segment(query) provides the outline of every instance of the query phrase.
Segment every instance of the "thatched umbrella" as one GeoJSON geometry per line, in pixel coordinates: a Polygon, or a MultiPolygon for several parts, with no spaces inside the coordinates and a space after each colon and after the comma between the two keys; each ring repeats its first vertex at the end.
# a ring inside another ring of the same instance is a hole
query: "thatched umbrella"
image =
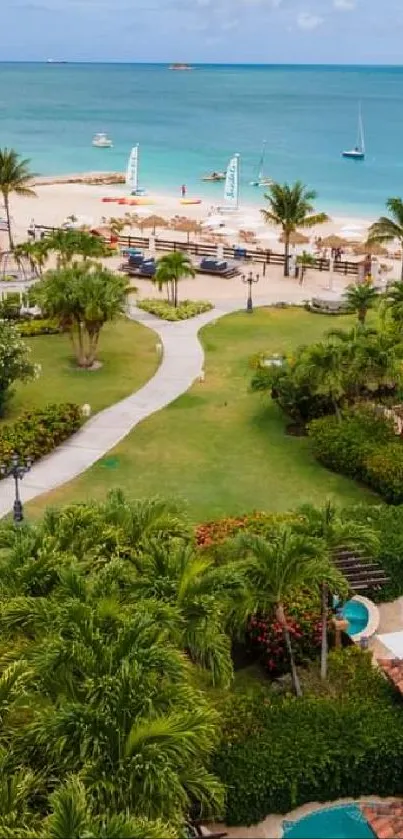
{"type": "Polygon", "coordinates": [[[363,255],[382,256],[386,256],[388,253],[387,249],[375,242],[371,243],[365,242],[367,243],[361,243],[353,247],[353,250],[356,255],[363,255]]]}
{"type": "Polygon", "coordinates": [[[171,228],[175,230],[187,233],[187,241],[189,244],[190,233],[200,233],[202,230],[200,223],[190,218],[183,217],[175,219],[171,223],[171,228]]]}
{"type": "Polygon", "coordinates": [[[152,228],[153,234],[154,236],[158,226],[164,228],[168,227],[168,223],[166,219],[160,216],[154,214],[147,217],[138,224],[141,229],[152,228]]]}
{"type": "Polygon", "coordinates": [[[328,248],[339,248],[348,247],[351,243],[346,239],[334,234],[331,234],[321,240],[321,246],[328,248]]]}
{"type": "MultiPolygon", "coordinates": [[[[289,244],[294,245],[307,244],[309,241],[309,237],[306,236],[298,231],[295,231],[290,234],[289,239],[289,244]]],[[[285,237],[283,233],[280,238],[281,243],[285,243],[285,237]]]]}

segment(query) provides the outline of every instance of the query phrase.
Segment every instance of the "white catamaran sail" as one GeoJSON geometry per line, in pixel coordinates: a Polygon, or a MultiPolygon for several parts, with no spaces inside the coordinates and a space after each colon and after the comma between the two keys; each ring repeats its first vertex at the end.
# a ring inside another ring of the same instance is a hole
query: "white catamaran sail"
{"type": "Polygon", "coordinates": [[[268,186],[272,183],[271,179],[264,176],[264,172],[265,156],[267,141],[264,141],[260,158],[256,172],[256,177],[250,183],[251,186],[259,187],[260,186],[268,186]]]}
{"type": "Polygon", "coordinates": [[[138,144],[132,148],[129,159],[128,164],[126,176],[126,184],[134,195],[138,192],[138,170],[139,150],[139,146],[138,144]]]}
{"type": "Polygon", "coordinates": [[[240,154],[235,154],[230,161],[227,168],[224,192],[224,200],[225,208],[230,209],[238,209],[239,197],[239,180],[240,158],[240,154]]]}

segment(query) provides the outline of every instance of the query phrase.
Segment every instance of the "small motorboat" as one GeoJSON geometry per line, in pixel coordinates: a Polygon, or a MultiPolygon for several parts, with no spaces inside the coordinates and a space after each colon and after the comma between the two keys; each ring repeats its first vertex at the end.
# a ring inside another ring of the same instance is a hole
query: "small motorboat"
{"type": "Polygon", "coordinates": [[[215,172],[215,171],[210,174],[205,176],[203,176],[202,181],[207,182],[220,182],[224,181],[226,177],[226,173],[224,172],[215,172]]]}
{"type": "Polygon", "coordinates": [[[92,146],[99,148],[111,148],[113,145],[112,141],[106,133],[98,133],[93,136],[92,142],[92,146]]]}

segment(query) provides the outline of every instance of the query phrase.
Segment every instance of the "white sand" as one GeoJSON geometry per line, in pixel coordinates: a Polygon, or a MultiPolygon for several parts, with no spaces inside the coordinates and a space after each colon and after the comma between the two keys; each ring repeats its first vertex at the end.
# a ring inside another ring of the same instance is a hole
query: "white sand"
{"type": "MultiPolygon", "coordinates": [[[[12,195],[11,210],[17,240],[25,240],[27,229],[32,217],[40,225],[60,226],[68,216],[73,214],[96,226],[101,223],[102,217],[121,217],[128,212],[138,213],[142,215],[157,214],[169,219],[177,214],[200,220],[206,219],[213,204],[205,201],[198,205],[182,205],[178,197],[150,193],[148,205],[139,207],[121,206],[115,203],[102,203],[102,198],[111,196],[128,197],[125,186],[91,186],[83,184],[51,184],[36,187],[37,198],[20,198],[12,195]]],[[[276,243],[279,231],[264,224],[258,207],[244,204],[235,215],[225,214],[227,228],[232,230],[251,229],[255,232],[262,245],[272,248],[276,243]]],[[[364,241],[371,219],[346,217],[332,218],[330,222],[306,232],[311,237],[319,235],[323,237],[331,233],[364,241]]],[[[4,240],[4,234],[0,234],[0,245],[4,240]]],[[[0,216],[5,215],[0,208],[0,216]]],[[[262,194],[262,206],[264,206],[264,199],[262,194]]]]}

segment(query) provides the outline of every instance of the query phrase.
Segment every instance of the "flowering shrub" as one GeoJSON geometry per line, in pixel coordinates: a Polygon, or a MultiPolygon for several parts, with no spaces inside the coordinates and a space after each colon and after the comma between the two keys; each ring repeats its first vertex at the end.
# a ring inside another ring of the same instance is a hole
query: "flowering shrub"
{"type": "Polygon", "coordinates": [[[32,363],[29,358],[30,349],[21,338],[16,328],[8,322],[0,320],[0,416],[4,413],[5,404],[10,394],[10,388],[14,381],[27,381],[34,378],[38,375],[38,367],[32,363]]]}
{"type": "Polygon", "coordinates": [[[60,333],[62,330],[58,322],[51,319],[24,319],[26,320],[21,320],[17,323],[16,328],[21,337],[33,337],[41,335],[56,334],[60,333]]]}
{"type": "Polygon", "coordinates": [[[14,423],[6,425],[0,432],[0,462],[7,463],[14,451],[23,457],[29,457],[35,461],[50,452],[79,429],[82,421],[81,407],[72,403],[62,403],[60,404],[49,404],[44,408],[27,411],[14,423]]]}
{"type": "Polygon", "coordinates": [[[185,300],[178,304],[176,307],[166,301],[151,299],[145,299],[137,302],[138,307],[164,320],[173,321],[188,319],[211,310],[214,306],[208,301],[193,301],[185,300]]]}
{"type": "MultiPolygon", "coordinates": [[[[321,645],[321,635],[322,625],[319,599],[311,595],[304,593],[293,596],[292,601],[285,602],[285,611],[292,644],[297,664],[303,664],[316,657],[321,645]]],[[[262,663],[273,677],[277,677],[289,671],[289,660],[280,623],[277,620],[274,611],[270,615],[254,617],[250,620],[247,638],[252,649],[258,650],[262,663]]]]}
{"type": "Polygon", "coordinates": [[[249,532],[263,536],[269,535],[273,528],[280,523],[285,522],[291,523],[300,517],[293,513],[276,514],[261,512],[255,512],[237,517],[230,517],[198,525],[196,529],[196,542],[199,547],[208,547],[220,544],[233,537],[240,531],[249,532]]]}

